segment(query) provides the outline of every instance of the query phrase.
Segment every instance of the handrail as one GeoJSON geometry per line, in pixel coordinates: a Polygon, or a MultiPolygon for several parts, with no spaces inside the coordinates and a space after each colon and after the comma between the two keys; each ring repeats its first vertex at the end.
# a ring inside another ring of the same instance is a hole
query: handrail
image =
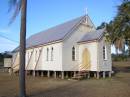
{"type": "Polygon", "coordinates": [[[32,56],[34,52],[34,48],[33,50],[30,57],[26,67],[26,70],[31,60],[32,56]]]}
{"type": "Polygon", "coordinates": [[[17,58],[18,54],[18,52],[15,57],[14,61],[11,65],[12,68],[16,67],[17,65],[13,67],[14,64],[17,58]]]}
{"type": "MultiPolygon", "coordinates": [[[[17,56],[18,58],[18,52],[17,55],[13,64],[12,65],[16,62],[17,56]]],[[[12,68],[16,68],[14,67],[18,66],[18,64],[13,67],[13,65],[12,68]]]]}
{"type": "Polygon", "coordinates": [[[91,69],[90,68],[89,64],[86,68],[86,65],[82,65],[82,63],[79,67],[79,71],[91,69]]]}
{"type": "Polygon", "coordinates": [[[43,48],[42,48],[39,54],[38,59],[34,68],[34,70],[35,70],[37,66],[40,59],[41,53],[42,55],[43,48]]]}

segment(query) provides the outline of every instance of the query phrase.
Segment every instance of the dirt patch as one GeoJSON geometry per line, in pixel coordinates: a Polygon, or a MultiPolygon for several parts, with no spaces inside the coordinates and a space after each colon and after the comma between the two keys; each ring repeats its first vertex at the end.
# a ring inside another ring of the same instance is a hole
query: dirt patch
{"type": "MultiPolygon", "coordinates": [[[[30,97],[130,97],[130,72],[124,72],[120,71],[122,70],[122,67],[124,71],[128,69],[129,69],[129,65],[127,64],[123,66],[120,63],[119,65],[114,63],[115,64],[113,66],[117,69],[119,69],[119,73],[118,71],[112,78],[100,79],[99,80],[95,79],[89,79],[78,81],[73,80],[69,80],[65,79],[65,80],[49,78],[49,79],[45,77],[36,77],[28,76],[26,77],[27,95],[30,97]]],[[[19,91],[19,87],[18,83],[19,79],[18,76],[14,75],[10,75],[7,73],[0,73],[0,97],[18,97],[19,91]]]]}

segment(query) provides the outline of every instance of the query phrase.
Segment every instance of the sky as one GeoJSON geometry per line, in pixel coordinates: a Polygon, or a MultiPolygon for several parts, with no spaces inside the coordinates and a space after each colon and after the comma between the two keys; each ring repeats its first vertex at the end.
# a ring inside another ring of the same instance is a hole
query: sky
{"type": "MultiPolygon", "coordinates": [[[[32,35],[39,32],[54,26],[65,22],[72,19],[76,18],[85,14],[86,13],[86,9],[87,7],[87,12],[96,27],[100,25],[103,22],[108,22],[113,19],[116,14],[117,10],[117,4],[118,6],[121,2],[121,0],[28,0],[27,15],[27,38],[32,35]]],[[[0,0],[0,52],[9,51],[13,50],[15,48],[19,45],[19,41],[20,23],[20,13],[17,17],[14,22],[10,25],[8,25],[10,20],[13,13],[13,9],[11,12],[8,12],[9,6],[8,1],[10,0],[0,0]]],[[[114,52],[114,48],[112,48],[112,52],[114,52]]]]}

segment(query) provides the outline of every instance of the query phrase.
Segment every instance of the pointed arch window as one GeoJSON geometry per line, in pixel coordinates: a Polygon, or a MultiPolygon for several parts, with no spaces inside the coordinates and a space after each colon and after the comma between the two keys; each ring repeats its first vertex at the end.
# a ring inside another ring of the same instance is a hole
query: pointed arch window
{"type": "Polygon", "coordinates": [[[106,60],[107,60],[107,53],[106,46],[103,46],[103,59],[106,60]]]}
{"type": "Polygon", "coordinates": [[[72,61],[75,61],[75,47],[72,47],[72,61]]]}
{"type": "Polygon", "coordinates": [[[49,48],[47,48],[46,59],[48,62],[49,58],[49,48]]]}
{"type": "Polygon", "coordinates": [[[52,46],[51,51],[51,61],[53,61],[53,52],[54,50],[52,46]]]}

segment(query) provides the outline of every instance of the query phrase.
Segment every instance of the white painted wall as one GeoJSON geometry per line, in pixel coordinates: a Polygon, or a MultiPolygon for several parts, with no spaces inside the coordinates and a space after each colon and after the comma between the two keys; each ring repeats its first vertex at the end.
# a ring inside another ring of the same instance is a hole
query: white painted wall
{"type": "Polygon", "coordinates": [[[112,66],[111,53],[111,47],[110,43],[106,42],[105,41],[104,37],[102,40],[101,39],[98,45],[98,57],[99,63],[98,61],[99,66],[99,68],[98,66],[99,71],[112,71],[112,66]],[[107,60],[104,60],[103,57],[103,46],[106,46],[107,58],[107,60]]]}
{"type": "MultiPolygon", "coordinates": [[[[80,63],[79,58],[79,53],[81,53],[83,52],[79,51],[83,49],[82,45],[79,50],[79,45],[77,43],[85,34],[93,30],[95,30],[95,27],[94,26],[90,19],[89,18],[85,20],[88,20],[88,22],[85,22],[92,26],[85,25],[85,23],[83,23],[78,27],[75,29],[74,33],[65,39],[63,43],[58,43],[45,45],[40,47],[41,48],[37,47],[33,48],[27,50],[26,53],[26,64],[27,70],[35,70],[33,69],[40,70],[44,70],[61,71],[77,71],[79,68],[80,63]],[[76,49],[76,60],[74,61],[72,61],[72,49],[73,45],[76,49]],[[41,55],[38,62],[35,61],[36,57],[36,56],[35,52],[38,51],[37,59],[39,55],[39,49],[42,49],[41,55]],[[52,46],[54,50],[54,60],[52,61],[50,60],[51,56],[51,50],[52,46]],[[49,61],[46,60],[47,52],[47,48],[49,48],[49,61]],[[33,52],[32,55],[30,62],[29,61],[30,55],[31,57],[31,52],[33,52]],[[93,28],[90,27],[92,27],[93,25],[93,28]]],[[[89,45],[92,46],[91,49],[94,48],[95,45],[91,45],[93,44],[89,45]]],[[[87,45],[84,47],[88,47],[87,45]]]]}
{"type": "Polygon", "coordinates": [[[97,58],[98,54],[97,56],[97,42],[91,42],[89,43],[79,44],[79,64],[82,64],[82,56],[83,52],[85,49],[86,48],[87,48],[90,54],[90,65],[91,63],[90,71],[97,71],[98,70],[97,65],[98,67],[97,60],[98,62],[97,58]]]}
{"type": "Polygon", "coordinates": [[[43,54],[42,58],[43,58],[41,62],[42,64],[42,68],[45,70],[51,70],[58,71],[62,71],[62,43],[55,43],[57,44],[53,44],[45,46],[44,46],[43,50],[42,54],[43,52],[42,56],[43,54]],[[46,54],[47,48],[49,48],[49,61],[46,60],[46,58],[47,54],[46,56],[47,52],[46,54]],[[54,52],[53,57],[53,61],[51,61],[51,49],[53,46],[53,54],[54,52]]]}
{"type": "Polygon", "coordinates": [[[13,65],[16,59],[18,53],[16,52],[17,53],[13,53],[12,58],[12,65],[13,65]]]}
{"type": "Polygon", "coordinates": [[[70,37],[63,42],[63,63],[62,61],[63,66],[63,68],[62,66],[63,71],[77,71],[78,70],[79,60],[79,53],[78,55],[79,51],[79,48],[77,44],[78,41],[87,33],[93,30],[96,30],[93,28],[88,27],[83,24],[81,24],[74,32],[70,37]],[[76,60],[74,61],[72,61],[72,49],[73,45],[76,49],[76,60]]]}
{"type": "MultiPolygon", "coordinates": [[[[61,71],[62,70],[62,43],[50,44],[50,45],[42,46],[43,47],[33,48],[33,49],[27,50],[28,53],[30,53],[31,51],[33,51],[32,57],[29,64],[28,63],[27,70],[34,70],[35,68],[36,70],[52,70],[52,71],[61,71]],[[53,47],[53,61],[51,60],[51,49],[53,47]],[[48,55],[48,58],[49,58],[47,62],[47,47],[49,49],[49,55],[48,55]],[[41,49],[41,52],[42,53],[41,56],[39,57],[40,52],[39,51],[41,49]],[[37,54],[36,54],[36,51],[37,51],[37,54]],[[39,57],[39,60],[38,60],[38,57],[39,57]],[[38,63],[37,60],[38,60],[38,63]],[[34,50],[33,49],[34,49],[34,50]],[[37,59],[36,58],[37,58],[37,59]],[[37,64],[36,64],[37,63],[37,64]]],[[[28,55],[26,55],[27,57],[28,55]]],[[[28,60],[28,59],[27,59],[28,60]]]]}
{"type": "MultiPolygon", "coordinates": [[[[31,58],[29,62],[29,59],[27,60],[26,65],[26,70],[34,70],[36,63],[35,59],[35,55],[36,51],[40,48],[33,48],[35,49],[31,49],[27,51],[26,56],[27,56],[28,53],[30,55],[29,58],[31,58]],[[32,57],[31,54],[31,52],[32,53],[32,57]]],[[[26,58],[27,58],[27,57],[26,57],[26,58]]]]}
{"type": "Polygon", "coordinates": [[[12,62],[12,58],[4,58],[4,67],[11,67],[12,62]]]}

